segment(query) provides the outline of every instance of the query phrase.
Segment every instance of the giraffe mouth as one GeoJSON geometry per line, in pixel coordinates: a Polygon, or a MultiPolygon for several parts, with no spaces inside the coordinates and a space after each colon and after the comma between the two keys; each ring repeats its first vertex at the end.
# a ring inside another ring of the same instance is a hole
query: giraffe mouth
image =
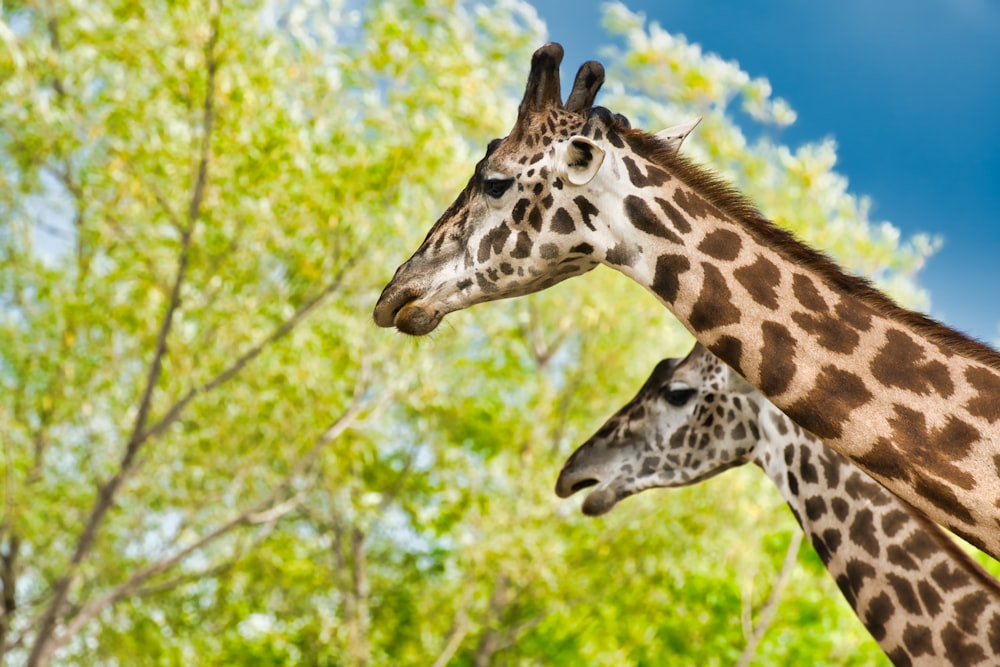
{"type": "Polygon", "coordinates": [[[564,469],[560,474],[557,482],[555,492],[560,498],[567,498],[584,489],[597,487],[587,495],[581,507],[582,512],[589,516],[599,516],[608,512],[622,499],[630,494],[622,486],[616,477],[603,483],[596,477],[589,475],[576,476],[572,470],[564,469]]]}
{"type": "Polygon", "coordinates": [[[374,318],[376,325],[385,328],[394,327],[399,331],[409,335],[420,336],[428,334],[436,328],[443,318],[443,313],[425,303],[421,303],[422,294],[413,289],[392,289],[391,282],[382,293],[374,309],[374,318]]]}
{"type": "Polygon", "coordinates": [[[583,489],[599,484],[599,481],[595,479],[584,479],[574,483],[569,489],[569,493],[566,497],[575,493],[583,489]]]}

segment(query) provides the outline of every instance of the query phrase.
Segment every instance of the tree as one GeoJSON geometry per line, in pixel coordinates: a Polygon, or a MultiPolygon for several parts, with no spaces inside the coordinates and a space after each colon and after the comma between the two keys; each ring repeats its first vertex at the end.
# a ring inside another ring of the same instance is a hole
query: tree
{"type": "MultiPolygon", "coordinates": [[[[658,358],[683,351],[689,340],[648,296],[613,272],[601,271],[525,300],[497,303],[454,316],[432,341],[410,341],[373,328],[369,313],[382,283],[466,178],[487,140],[510,128],[529,56],[545,32],[530,6],[517,2],[333,2],[156,4],[104,1],[5,6],[0,13],[0,218],[0,416],[3,512],[0,521],[0,654],[15,663],[240,664],[599,664],[736,661],[746,645],[742,618],[764,605],[795,530],[792,519],[754,471],[731,472],[722,483],[634,499],[601,521],[586,518],[550,491],[562,458],[629,394],[658,358]]],[[[610,80],[630,80],[632,87],[609,90],[603,102],[650,126],[706,115],[690,150],[727,171],[781,222],[807,219],[818,243],[862,258],[856,268],[877,276],[904,296],[919,294],[912,276],[933,245],[919,238],[901,245],[888,226],[875,225],[832,168],[832,145],[797,149],[743,140],[728,106],[738,96],[767,124],[791,114],[765,87],[615,6],[607,12],[612,32],[627,37],[628,47],[610,57],[610,80]],[[667,70],[686,83],[677,99],[660,96],[667,70]]],[[[824,577],[819,561],[804,551],[757,654],[779,661],[868,665],[876,649],[824,577]]]]}

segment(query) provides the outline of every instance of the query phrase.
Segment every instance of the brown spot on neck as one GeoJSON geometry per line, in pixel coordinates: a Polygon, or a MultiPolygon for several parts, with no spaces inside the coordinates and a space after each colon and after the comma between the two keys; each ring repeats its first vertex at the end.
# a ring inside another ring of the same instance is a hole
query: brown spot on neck
{"type": "Polygon", "coordinates": [[[717,229],[708,233],[698,246],[698,250],[711,257],[723,261],[732,261],[736,259],[740,252],[742,246],[742,242],[738,234],[728,229],[717,229]]]}
{"type": "MultiPolygon", "coordinates": [[[[743,342],[732,336],[726,335],[722,335],[709,346],[710,351],[726,363],[734,370],[742,376],[745,374],[741,366],[741,362],[743,351],[743,342]]],[[[998,470],[1000,470],[1000,463],[998,463],[998,470]]]]}
{"type": "Polygon", "coordinates": [[[916,343],[909,334],[898,330],[889,330],[886,335],[886,340],[871,366],[873,377],[886,386],[902,388],[920,394],[926,395],[934,393],[946,399],[954,393],[954,385],[947,366],[937,360],[923,361],[926,355],[923,347],[916,343]]]}
{"type": "Polygon", "coordinates": [[[761,325],[762,343],[761,354],[764,361],[760,370],[760,377],[759,388],[765,396],[771,397],[784,393],[796,372],[795,355],[796,342],[787,327],[779,323],[767,321],[761,325]]]}
{"type": "Polygon", "coordinates": [[[627,195],[624,201],[624,214],[631,224],[639,230],[648,234],[665,239],[678,245],[683,245],[682,239],[662,222],[643,199],[634,195],[627,195]]]}
{"type": "Polygon", "coordinates": [[[653,280],[650,289],[667,303],[673,305],[676,301],[679,292],[680,280],[680,275],[690,269],[690,263],[686,256],[673,254],[660,255],[657,261],[653,280]]]}
{"type": "Polygon", "coordinates": [[[792,279],[793,292],[799,304],[808,309],[815,312],[826,312],[830,309],[814,284],[813,279],[799,273],[794,273],[792,279]]]}
{"type": "Polygon", "coordinates": [[[822,439],[835,439],[842,435],[844,423],[849,420],[851,414],[854,410],[870,401],[874,397],[861,379],[855,374],[832,365],[826,365],[820,370],[813,387],[807,395],[789,406],[784,411],[798,424],[822,439]]]}
{"type": "Polygon", "coordinates": [[[741,315],[740,310],[732,303],[732,296],[725,278],[719,269],[712,264],[702,263],[703,273],[703,282],[699,296],[690,313],[689,322],[693,330],[699,332],[707,331],[722,326],[739,322],[741,315]]]}
{"type": "Polygon", "coordinates": [[[953,416],[949,416],[944,426],[939,429],[928,428],[924,414],[901,404],[894,404],[895,415],[888,420],[892,430],[892,440],[916,469],[925,471],[955,486],[968,490],[974,488],[975,481],[971,474],[963,470],[954,463],[966,457],[981,436],[980,432],[969,424],[953,416]]]}
{"type": "Polygon", "coordinates": [[[802,312],[795,312],[791,314],[791,319],[805,332],[813,337],[817,344],[826,349],[843,354],[848,354],[854,351],[860,342],[860,337],[855,330],[837,318],[826,315],[818,315],[802,312]]]}
{"type": "Polygon", "coordinates": [[[778,310],[777,290],[781,277],[780,270],[769,260],[762,256],[758,256],[755,261],[751,264],[740,267],[733,272],[734,277],[744,288],[753,300],[771,310],[778,310]]]}
{"type": "Polygon", "coordinates": [[[966,407],[971,415],[986,419],[991,423],[996,423],[1000,418],[1000,376],[988,369],[972,367],[965,370],[965,379],[981,394],[967,402],[966,407]]]}

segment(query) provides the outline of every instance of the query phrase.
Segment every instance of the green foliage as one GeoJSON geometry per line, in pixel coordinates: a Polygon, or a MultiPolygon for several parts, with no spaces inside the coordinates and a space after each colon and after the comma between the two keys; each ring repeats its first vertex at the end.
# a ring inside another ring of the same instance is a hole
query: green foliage
{"type": "MultiPolygon", "coordinates": [[[[562,459],[633,391],[660,357],[685,351],[689,339],[650,296],[615,272],[600,270],[532,297],[455,313],[430,340],[411,340],[374,328],[369,315],[380,288],[468,176],[486,141],[510,128],[530,53],[545,32],[531,8],[519,2],[432,2],[144,3],[106,0],[3,7],[0,62],[0,453],[0,565],[5,596],[0,645],[8,658],[22,663],[42,639],[42,657],[62,664],[549,665],[732,664],[747,644],[740,615],[760,611],[796,525],[757,470],[741,470],[694,489],[643,494],[602,519],[588,519],[551,492],[562,459]]],[[[866,207],[834,172],[832,144],[789,149],[765,140],[746,143],[728,108],[737,96],[764,127],[794,118],[766,86],[614,6],[607,13],[610,30],[627,38],[627,49],[609,55],[610,81],[629,80],[602,100],[652,127],[706,115],[690,148],[737,180],[772,216],[919,304],[913,274],[934,245],[869,222],[866,207]]],[[[805,546],[758,653],[758,664],[873,664],[879,652],[805,546]]]]}

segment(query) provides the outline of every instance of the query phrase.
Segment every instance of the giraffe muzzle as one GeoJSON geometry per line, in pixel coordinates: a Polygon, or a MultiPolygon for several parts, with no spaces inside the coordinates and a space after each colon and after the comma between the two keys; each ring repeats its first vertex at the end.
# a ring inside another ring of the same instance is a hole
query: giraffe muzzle
{"type": "Polygon", "coordinates": [[[421,302],[422,295],[415,289],[406,287],[397,288],[394,280],[383,291],[374,309],[374,322],[380,327],[387,328],[394,327],[401,332],[409,335],[420,336],[428,334],[438,326],[444,313],[421,302]]]}
{"type": "Polygon", "coordinates": [[[587,495],[581,507],[582,512],[589,516],[598,516],[609,512],[621,499],[629,494],[623,494],[621,486],[615,477],[603,482],[592,470],[575,470],[572,465],[568,463],[561,472],[557,481],[555,491],[560,498],[567,498],[584,489],[592,487],[597,487],[587,495]]]}

